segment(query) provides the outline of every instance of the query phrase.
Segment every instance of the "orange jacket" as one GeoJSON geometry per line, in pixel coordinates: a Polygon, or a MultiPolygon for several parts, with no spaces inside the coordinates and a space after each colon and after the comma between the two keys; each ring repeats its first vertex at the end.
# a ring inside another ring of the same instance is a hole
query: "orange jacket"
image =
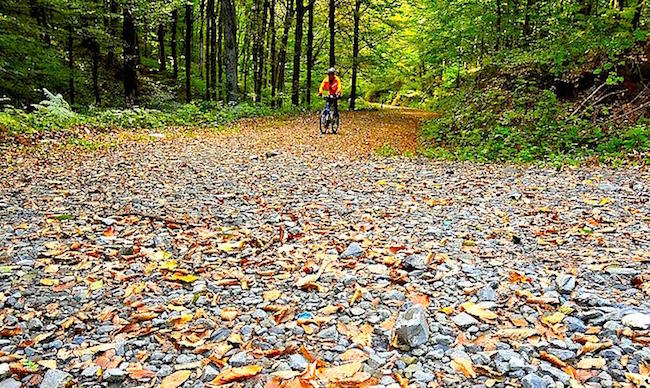
{"type": "Polygon", "coordinates": [[[322,94],[326,90],[329,95],[340,95],[342,92],[342,87],[340,79],[338,76],[334,76],[334,81],[330,83],[328,75],[322,82],[319,89],[319,95],[322,94]]]}

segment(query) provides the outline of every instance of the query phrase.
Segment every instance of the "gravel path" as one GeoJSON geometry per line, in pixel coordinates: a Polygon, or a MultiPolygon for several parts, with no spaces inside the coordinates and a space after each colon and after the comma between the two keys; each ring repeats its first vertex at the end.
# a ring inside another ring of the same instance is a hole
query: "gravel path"
{"type": "Polygon", "coordinates": [[[131,386],[198,387],[232,383],[260,387],[338,386],[433,387],[439,386],[610,387],[618,383],[640,386],[647,385],[650,361],[650,174],[647,169],[568,168],[561,170],[491,165],[442,163],[419,159],[376,157],[373,151],[386,144],[400,151],[416,151],[418,122],[425,116],[413,110],[344,114],[342,135],[321,137],[311,116],[270,122],[259,119],[240,122],[238,132],[131,143],[95,152],[58,152],[39,156],[21,155],[1,161],[0,183],[0,387],[27,386],[62,387],[71,382],[84,386],[131,386]]]}

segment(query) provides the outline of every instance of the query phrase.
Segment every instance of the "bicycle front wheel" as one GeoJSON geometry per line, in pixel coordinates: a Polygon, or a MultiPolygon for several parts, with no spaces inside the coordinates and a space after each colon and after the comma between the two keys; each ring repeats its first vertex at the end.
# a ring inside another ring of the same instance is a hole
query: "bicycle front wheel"
{"type": "Polygon", "coordinates": [[[319,129],[321,134],[327,134],[329,123],[327,112],[323,111],[320,116],[319,125],[319,129]]]}
{"type": "Polygon", "coordinates": [[[340,124],[340,117],[337,113],[332,119],[331,128],[331,130],[333,134],[337,134],[340,124]]]}

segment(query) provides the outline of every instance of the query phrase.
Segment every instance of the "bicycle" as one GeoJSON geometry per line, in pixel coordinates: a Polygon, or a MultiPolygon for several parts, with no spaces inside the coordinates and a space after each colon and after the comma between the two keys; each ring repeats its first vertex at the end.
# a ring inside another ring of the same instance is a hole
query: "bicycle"
{"type": "Polygon", "coordinates": [[[340,115],[337,108],[335,113],[333,108],[331,110],[331,104],[335,101],[341,98],[340,96],[322,96],[326,101],[325,107],[322,111],[320,117],[319,128],[321,134],[327,134],[330,129],[332,134],[336,134],[339,128],[340,124],[340,115]]]}

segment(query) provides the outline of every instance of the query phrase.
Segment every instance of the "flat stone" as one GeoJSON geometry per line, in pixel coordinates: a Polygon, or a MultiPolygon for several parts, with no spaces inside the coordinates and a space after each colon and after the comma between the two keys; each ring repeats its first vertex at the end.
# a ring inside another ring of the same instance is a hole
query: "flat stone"
{"type": "Polygon", "coordinates": [[[107,382],[119,382],[125,379],[126,378],[126,374],[124,370],[117,368],[109,368],[103,372],[102,379],[107,382]]]}
{"type": "Polygon", "coordinates": [[[10,371],[9,364],[7,363],[1,363],[0,366],[0,379],[2,379],[6,378],[10,376],[10,371]]]}
{"type": "Polygon", "coordinates": [[[466,328],[475,325],[479,323],[475,318],[468,314],[464,312],[461,313],[451,318],[452,322],[461,328],[466,328]]]}
{"type": "Polygon", "coordinates": [[[358,244],[358,243],[354,242],[350,244],[349,245],[346,249],[339,257],[343,259],[348,258],[356,258],[362,255],[364,252],[363,248],[358,244]]]}
{"type": "Polygon", "coordinates": [[[60,370],[56,369],[48,369],[45,373],[44,377],[39,386],[41,388],[61,388],[65,386],[72,378],[70,374],[60,370]]]}
{"type": "Polygon", "coordinates": [[[424,383],[428,383],[435,380],[435,375],[430,373],[425,372],[420,370],[416,370],[412,375],[413,379],[414,379],[418,382],[424,383]]]}
{"type": "Polygon", "coordinates": [[[290,355],[288,360],[290,368],[297,371],[303,371],[307,368],[309,364],[305,357],[299,354],[293,354],[291,355],[290,355]]]}
{"type": "Polygon", "coordinates": [[[575,289],[576,285],[576,280],[575,276],[566,274],[562,274],[557,276],[556,281],[557,288],[559,292],[566,293],[570,293],[575,289]]]}
{"type": "Polygon", "coordinates": [[[87,367],[83,369],[82,373],[81,371],[81,376],[85,378],[89,378],[96,377],[98,372],[100,368],[98,365],[94,364],[87,367]]]}
{"type": "Polygon", "coordinates": [[[219,371],[211,365],[206,365],[203,370],[203,374],[202,379],[204,381],[211,381],[215,379],[219,373],[219,371]]]}
{"type": "Polygon", "coordinates": [[[20,388],[22,387],[22,383],[12,378],[11,378],[4,380],[0,381],[0,388],[20,388]]]}
{"type": "Polygon", "coordinates": [[[642,330],[646,330],[650,328],[650,314],[635,313],[623,316],[622,321],[623,325],[636,329],[642,330]]]}
{"type": "Polygon", "coordinates": [[[496,292],[490,285],[486,285],[477,292],[477,296],[480,301],[495,301],[497,300],[497,296],[496,292]]]}
{"type": "Polygon", "coordinates": [[[522,388],[549,388],[550,384],[545,380],[536,374],[530,373],[521,380],[522,388]]]}

